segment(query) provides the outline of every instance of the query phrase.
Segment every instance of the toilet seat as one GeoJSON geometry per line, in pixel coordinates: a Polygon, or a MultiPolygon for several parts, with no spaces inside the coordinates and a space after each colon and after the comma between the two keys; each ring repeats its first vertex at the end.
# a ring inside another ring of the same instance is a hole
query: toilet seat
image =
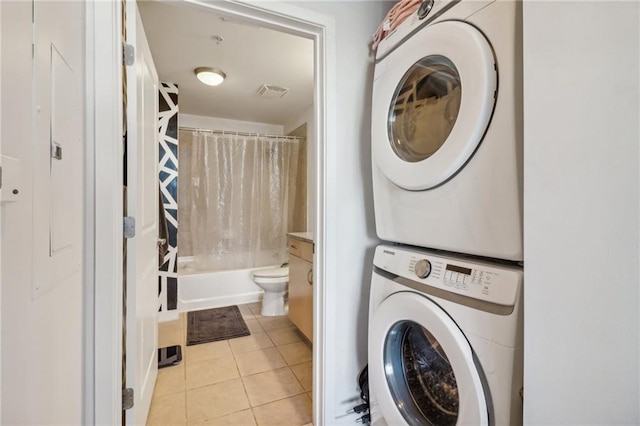
{"type": "Polygon", "coordinates": [[[271,268],[267,269],[257,270],[253,272],[253,276],[257,278],[281,278],[288,277],[289,273],[289,267],[283,267],[281,268],[271,268]]]}

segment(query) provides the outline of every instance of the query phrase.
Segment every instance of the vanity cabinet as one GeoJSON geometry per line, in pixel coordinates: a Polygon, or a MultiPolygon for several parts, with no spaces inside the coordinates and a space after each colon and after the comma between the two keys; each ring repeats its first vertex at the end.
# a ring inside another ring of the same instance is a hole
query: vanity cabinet
{"type": "Polygon", "coordinates": [[[289,294],[288,299],[289,309],[288,314],[289,318],[304,335],[311,341],[313,336],[313,243],[292,237],[289,237],[288,241],[289,253],[289,294]]]}

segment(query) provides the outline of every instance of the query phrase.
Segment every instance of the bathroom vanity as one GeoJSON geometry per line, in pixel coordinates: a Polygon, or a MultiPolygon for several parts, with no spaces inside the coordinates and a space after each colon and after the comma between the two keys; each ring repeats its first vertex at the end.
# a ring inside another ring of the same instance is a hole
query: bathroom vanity
{"type": "Polygon", "coordinates": [[[312,234],[308,232],[300,232],[298,233],[288,233],[289,271],[289,294],[288,299],[289,309],[288,314],[289,318],[311,343],[313,338],[313,257],[314,247],[312,234]]]}

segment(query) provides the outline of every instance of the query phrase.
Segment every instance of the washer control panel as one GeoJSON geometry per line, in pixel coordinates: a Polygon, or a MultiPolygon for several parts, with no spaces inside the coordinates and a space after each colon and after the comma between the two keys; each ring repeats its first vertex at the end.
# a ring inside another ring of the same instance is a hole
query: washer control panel
{"type": "Polygon", "coordinates": [[[523,277],[522,270],[520,267],[491,263],[487,261],[471,259],[424,250],[387,246],[378,246],[374,259],[374,265],[383,270],[416,282],[477,299],[511,307],[515,302],[523,277]]]}

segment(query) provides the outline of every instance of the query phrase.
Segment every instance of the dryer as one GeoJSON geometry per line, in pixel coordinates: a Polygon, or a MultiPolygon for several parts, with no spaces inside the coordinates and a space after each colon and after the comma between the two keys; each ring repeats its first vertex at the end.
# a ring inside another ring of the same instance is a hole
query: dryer
{"type": "Polygon", "coordinates": [[[372,169],[375,215],[377,234],[382,240],[520,262],[523,258],[522,219],[522,76],[521,3],[516,1],[426,0],[416,14],[403,23],[378,46],[373,87],[372,110],[372,169]]]}
{"type": "Polygon", "coordinates": [[[523,344],[522,321],[522,268],[433,251],[386,246],[378,246],[375,253],[370,298],[368,360],[370,415],[373,426],[394,425],[522,425],[523,344]]]}

